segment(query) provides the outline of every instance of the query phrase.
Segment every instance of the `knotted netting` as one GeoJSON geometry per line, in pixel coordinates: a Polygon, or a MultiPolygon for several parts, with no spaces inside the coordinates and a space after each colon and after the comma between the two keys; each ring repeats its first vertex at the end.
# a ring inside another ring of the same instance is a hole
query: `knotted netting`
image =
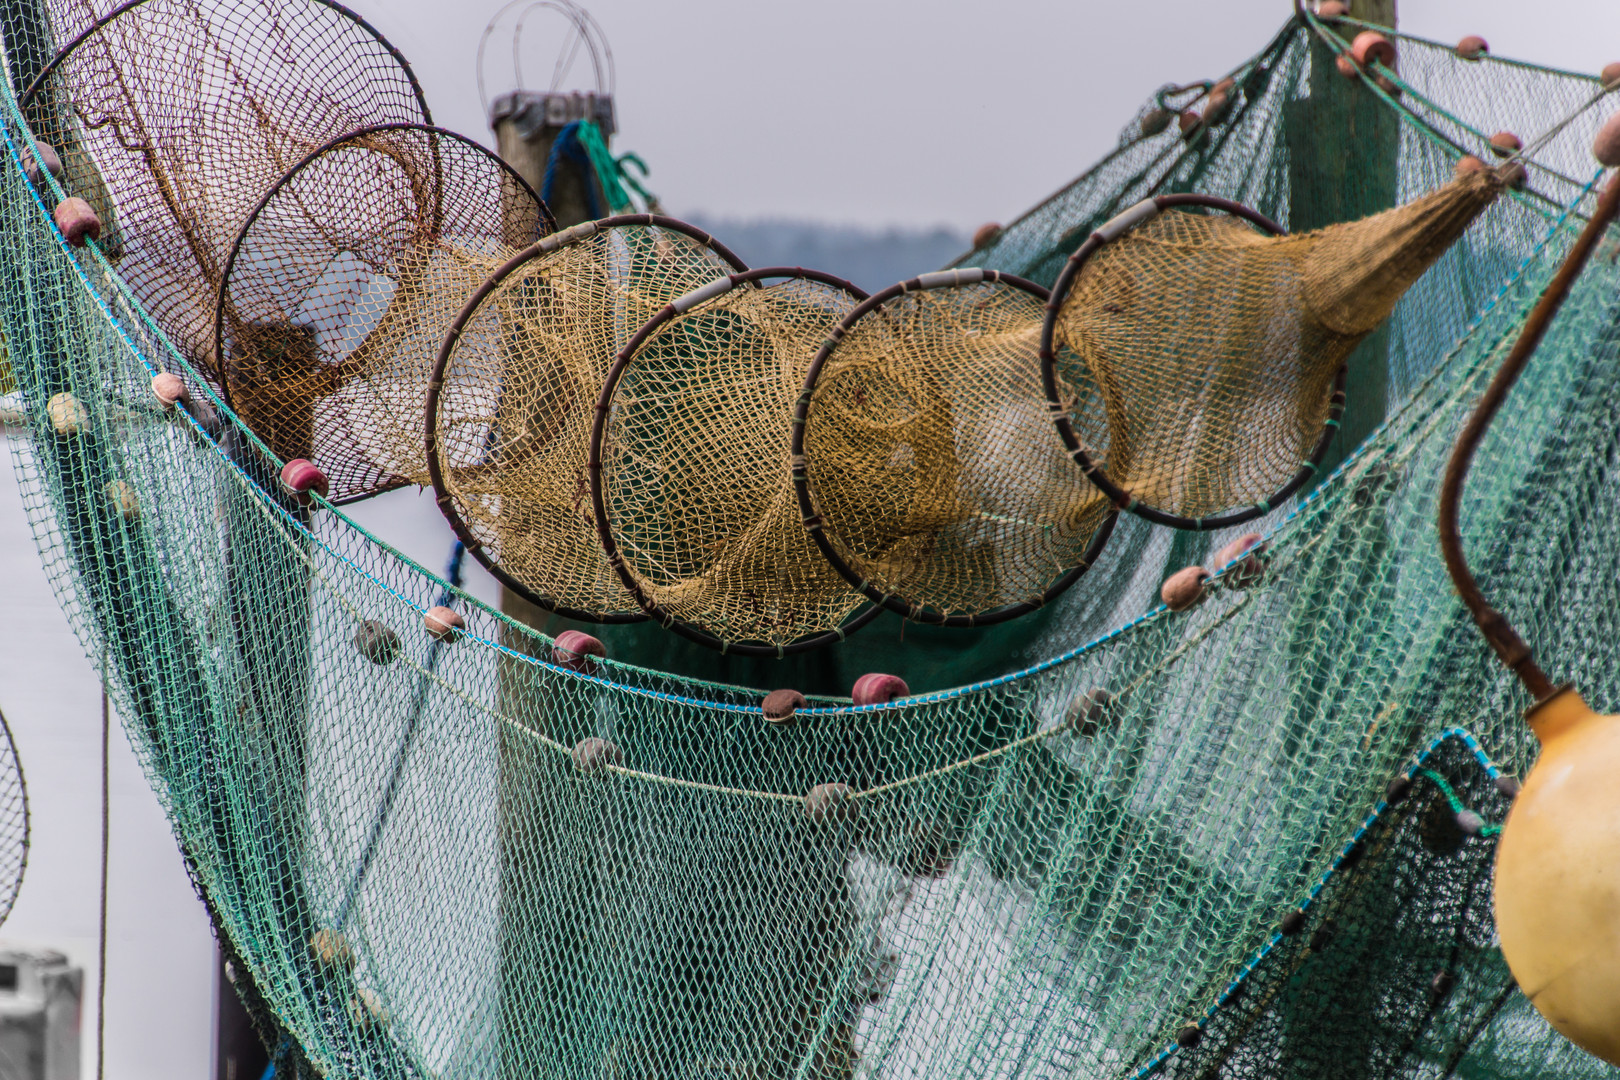
{"type": "Polygon", "coordinates": [[[613,361],[634,333],[668,303],[731,272],[745,269],[733,253],[705,233],[672,219],[634,214],[585,223],[536,244],[500,268],[452,321],[432,377],[427,414],[427,457],[440,506],[472,553],[504,583],[534,604],[590,621],[638,621],[645,616],[603,554],[595,526],[587,468],[594,406],[613,361]]]}
{"type": "Polygon", "coordinates": [[[1040,388],[1039,339],[1049,293],[1038,285],[992,272],[946,272],[894,285],[862,303],[840,322],[812,361],[794,416],[795,489],[813,539],[846,580],[872,600],[915,620],[981,626],[1025,613],[1061,594],[1093,563],[1114,526],[1107,496],[1090,484],[1075,484],[1075,469],[1056,440],[1040,388]]]}
{"type": "MultiPolygon", "coordinates": [[[[0,223],[13,272],[0,285],[0,321],[30,421],[17,458],[43,557],[91,659],[99,660],[252,1006],[282,1048],[279,1069],[304,1075],[658,1077],[1612,1076],[1556,1037],[1512,989],[1489,920],[1490,834],[1535,749],[1518,716],[1525,697],[1478,640],[1450,591],[1434,540],[1434,501],[1451,438],[1591,202],[1580,137],[1541,148],[1525,191],[1502,197],[1351,357],[1350,381],[1376,385],[1373,433],[1316,490],[1269,515],[1259,575],[1216,577],[1204,604],[1173,614],[1150,600],[1166,570],[1199,559],[1212,539],[1124,520],[1095,568],[1041,612],[983,631],[873,626],[815,657],[827,685],[875,668],[899,672],[921,693],[873,708],[815,693],[788,725],[763,718],[763,691],[808,678],[810,660],[757,660],[753,687],[681,675],[668,632],[651,622],[602,631],[612,655],[585,668],[550,662],[550,640],[459,594],[466,630],[453,644],[431,641],[422,619],[447,586],[318,500],[309,514],[262,486],[186,414],[152,405],[150,375],[185,365],[100,249],[67,250],[22,170],[20,118],[7,95],[0,223]],[[394,631],[399,648],[361,654],[353,640],[367,620],[394,631]],[[48,407],[66,393],[83,413],[48,407]]],[[[1172,133],[1132,142],[975,259],[1047,282],[1088,229],[1160,188],[1192,187],[1258,207],[1294,232],[1388,208],[1448,179],[1465,124],[1542,129],[1594,92],[1594,81],[1400,40],[1404,113],[1369,83],[1343,84],[1317,31],[1294,24],[1238,75],[1239,98],[1228,118],[1189,146],[1172,133]],[[1340,152],[1307,153],[1327,108],[1358,108],[1358,130],[1388,150],[1346,183],[1340,152]]],[[[1614,241],[1578,285],[1478,456],[1463,519],[1480,580],[1553,668],[1577,678],[1596,708],[1615,710],[1620,560],[1617,287],[1614,241]]]]}
{"type": "Polygon", "coordinates": [[[311,459],[328,477],[333,502],[351,501],[408,483],[428,481],[421,432],[429,376],[446,327],[494,269],[555,225],[537,194],[492,152],[454,133],[416,124],[388,124],[346,133],[312,151],[277,179],[243,220],[225,255],[214,318],[215,354],[226,358],[223,398],[280,460],[311,459]]]}
{"type": "Polygon", "coordinates": [[[298,0],[237,0],[223,3],[169,0],[114,4],[95,0],[17,0],[9,52],[12,79],[33,137],[55,147],[71,192],[89,202],[102,218],[106,254],[117,264],[123,279],[194,368],[218,384],[225,374],[213,348],[215,309],[228,250],[248,215],[281,175],[330,140],[368,124],[431,121],[426,102],[408,64],[366,23],[340,4],[298,0]],[[54,42],[41,40],[41,24],[54,31],[54,42]]]}

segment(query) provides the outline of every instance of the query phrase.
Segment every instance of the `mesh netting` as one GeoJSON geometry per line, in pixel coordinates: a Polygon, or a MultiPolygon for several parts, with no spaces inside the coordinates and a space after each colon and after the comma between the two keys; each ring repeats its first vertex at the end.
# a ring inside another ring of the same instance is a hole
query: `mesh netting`
{"type": "MultiPolygon", "coordinates": [[[[1214,579],[1203,604],[1172,613],[1152,600],[1167,570],[1198,561],[1227,537],[1175,532],[1124,515],[1094,569],[1040,612],[984,630],[906,626],[888,614],[845,643],[789,660],[756,659],[751,687],[672,672],[681,643],[650,622],[602,630],[611,655],[590,665],[551,663],[552,641],[455,592],[467,625],[457,641],[434,641],[423,621],[447,587],[318,499],[307,512],[269,489],[187,414],[155,405],[148,382],[158,368],[187,369],[100,246],[68,250],[22,170],[22,118],[5,95],[0,237],[14,272],[0,281],[0,324],[29,418],[19,462],[29,513],[67,615],[107,680],[255,1013],[286,1033],[278,1075],[372,1077],[1298,1077],[1615,1077],[1556,1037],[1516,992],[1489,932],[1491,832],[1508,805],[1492,773],[1522,774],[1536,750],[1518,715],[1526,698],[1469,627],[1435,550],[1435,495],[1453,436],[1589,206],[1588,115],[1535,155],[1527,189],[1502,196],[1350,357],[1347,417],[1363,425],[1322,485],[1268,514],[1260,565],[1214,579]],[[787,725],[765,720],[766,686],[838,687],[880,667],[923,691],[878,708],[815,692],[787,725]]],[[[1333,71],[1333,47],[1294,23],[1236,76],[1232,112],[1189,143],[1173,133],[1131,141],[975,259],[1046,283],[1096,225],[1149,195],[1192,188],[1252,205],[1296,233],[1385,210],[1444,184],[1475,129],[1543,130],[1593,93],[1594,81],[1401,39],[1402,105],[1333,71]],[[1358,170],[1325,134],[1354,114],[1358,170]]],[[[1463,524],[1480,581],[1558,675],[1576,680],[1596,709],[1620,709],[1620,401],[1620,238],[1613,237],[1577,286],[1476,458],[1463,524]]],[[[768,475],[783,477],[801,367],[782,383],[768,475]]],[[[827,569],[800,530],[804,562],[827,569]]]]}
{"type": "Polygon", "coordinates": [[[694,639],[727,650],[773,653],[825,644],[870,618],[871,609],[845,624],[862,600],[814,549],[804,529],[790,479],[788,439],[795,402],[813,354],[840,321],[866,296],[853,285],[816,272],[769,268],[729,276],[673,302],[639,330],[615,361],[602,390],[591,448],[593,497],[602,547],[639,604],[658,620],[694,639]]]}
{"type": "Polygon", "coordinates": [[[666,217],[622,216],[580,226],[540,243],[501,268],[451,327],[434,373],[427,423],[429,462],[441,506],[472,553],[504,583],[534,604],[588,621],[641,620],[644,614],[604,557],[595,527],[587,466],[593,410],[609,368],[632,334],[667,304],[726,273],[746,269],[729,250],[693,227],[666,217]]]}
{"type": "Polygon", "coordinates": [[[281,177],[246,218],[225,259],[215,326],[217,353],[228,358],[224,399],[279,459],[309,458],[327,475],[333,502],[349,501],[409,482],[427,483],[421,433],[427,381],[445,328],[492,270],[553,225],[533,189],[490,152],[455,134],[417,125],[389,125],[347,134],[318,149],[281,177]]]}
{"type": "Polygon", "coordinates": [[[229,358],[226,400],[278,458],[310,457],[330,479],[334,502],[356,498],[411,480],[426,481],[420,421],[427,378],[445,326],[493,269],[547,226],[543,208],[527,185],[486,150],[452,134],[413,126],[389,126],[347,135],[316,151],[281,179],[247,219],[227,258],[218,323],[221,353],[229,358]]]}
{"type": "Polygon", "coordinates": [[[1314,474],[1340,412],[1334,393],[1334,378],[1353,349],[1388,317],[1398,299],[1493,201],[1504,185],[1495,172],[1475,172],[1407,205],[1364,219],[1292,237],[1269,237],[1239,219],[1146,204],[1153,217],[1119,237],[1093,239],[1076,252],[1058,280],[1043,359],[1056,373],[1048,397],[1068,443],[1093,480],[1120,503],[1168,524],[1213,529],[1261,516],[1314,474]]]}
{"type": "Polygon", "coordinates": [[[5,717],[0,714],[0,925],[8,918],[16,902],[27,867],[31,828],[28,794],[23,769],[17,751],[14,736],[5,717]]]}
{"type": "Polygon", "coordinates": [[[116,5],[78,0],[48,0],[42,5],[62,49],[41,72],[23,83],[22,110],[35,138],[55,146],[64,166],[63,187],[88,201],[102,219],[104,249],[136,296],[195,370],[218,383],[223,373],[213,349],[215,309],[228,249],[253,208],[283,174],[329,140],[372,123],[429,121],[428,108],[408,67],[372,29],[339,4],[307,0],[152,0],[116,5]]]}
{"type": "Polygon", "coordinates": [[[846,579],[872,600],[913,619],[953,625],[986,624],[1025,613],[1059,595],[1094,561],[1113,526],[1112,510],[1100,490],[1080,482],[1052,432],[1040,385],[1039,336],[1049,294],[1039,286],[993,272],[945,274],[892,287],[864,302],[842,321],[812,363],[795,419],[796,489],[813,538],[846,579]]]}

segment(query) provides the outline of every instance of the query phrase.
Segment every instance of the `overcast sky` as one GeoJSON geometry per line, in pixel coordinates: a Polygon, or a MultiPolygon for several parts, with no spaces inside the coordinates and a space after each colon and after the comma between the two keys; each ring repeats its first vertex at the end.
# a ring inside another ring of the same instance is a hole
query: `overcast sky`
{"type": "MultiPolygon", "coordinates": [[[[866,224],[948,225],[969,230],[985,220],[1007,220],[1066,182],[1112,145],[1125,118],[1160,84],[1221,74],[1260,49],[1291,11],[1289,0],[798,0],[584,0],[605,30],[617,61],[620,131],[614,149],[638,151],[653,169],[650,185],[673,213],[826,219],[866,224]]],[[[1620,57],[1620,2],[1603,0],[1399,0],[1402,29],[1449,42],[1471,32],[1485,35],[1496,53],[1591,72],[1620,57]]],[[[416,67],[439,123],[489,141],[474,77],[478,37],[503,0],[348,0],[393,39],[416,67]]],[[[563,32],[559,17],[538,11],[524,34],[526,74],[544,90],[563,32]]],[[[493,38],[487,69],[493,92],[512,88],[510,31],[493,38]]],[[[589,69],[580,64],[574,84],[589,89],[589,69]]]]}

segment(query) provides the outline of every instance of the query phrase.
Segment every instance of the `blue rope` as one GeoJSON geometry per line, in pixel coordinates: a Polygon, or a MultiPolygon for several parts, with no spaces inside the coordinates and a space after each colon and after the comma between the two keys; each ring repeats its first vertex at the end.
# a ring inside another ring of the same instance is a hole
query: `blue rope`
{"type": "Polygon", "coordinates": [[[591,181],[595,174],[595,166],[580,136],[581,125],[586,121],[574,120],[564,126],[553,140],[548,156],[540,193],[542,201],[549,206],[554,202],[555,185],[563,157],[579,167],[581,171],[588,213],[593,220],[604,216],[595,185],[591,181]]]}

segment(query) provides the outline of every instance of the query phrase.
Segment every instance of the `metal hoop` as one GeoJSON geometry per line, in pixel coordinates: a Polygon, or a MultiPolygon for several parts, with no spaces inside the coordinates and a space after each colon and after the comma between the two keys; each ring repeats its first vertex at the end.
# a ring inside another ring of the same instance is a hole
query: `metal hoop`
{"type": "Polygon", "coordinates": [[[794,267],[771,267],[745,271],[722,278],[672,303],[659,311],[631,337],[612,365],[596,404],[588,466],[596,526],[604,553],[629,592],[648,615],[679,636],[718,651],[745,656],[778,657],[807,651],[840,641],[876,618],[884,609],[875,605],[859,612],[836,630],[826,631],[782,646],[759,642],[726,640],[675,617],[652,598],[625,562],[614,537],[606,503],[601,461],[607,418],[617,388],[638,350],[658,329],[686,310],[741,285],[757,286],[763,279],[806,279],[842,289],[864,301],[868,294],[848,281],[820,271],[794,267]]]}
{"type": "MultiPolygon", "coordinates": [[[[412,122],[393,122],[359,128],[332,139],[308,154],[284,173],[265,193],[248,214],[233,240],[223,263],[215,310],[213,344],[219,392],[224,403],[234,411],[236,407],[231,398],[231,380],[225,377],[225,314],[232,277],[242,246],[261,215],[279,193],[305,169],[328,153],[371,136],[396,131],[418,132],[430,137],[435,171],[442,184],[442,162],[436,139],[446,138],[459,142],[490,161],[538,206],[545,232],[556,232],[555,217],[530,184],[502,158],[467,137],[444,128],[412,122]]],[[[383,488],[358,497],[332,500],[333,505],[342,505],[392,488],[383,488]]]]}
{"type": "Polygon", "coordinates": [[[486,300],[505,280],[534,260],[591,237],[604,230],[626,226],[656,227],[684,235],[705,246],[741,273],[747,266],[724,244],[694,226],[674,218],[649,214],[617,215],[568,229],[534,243],[497,268],[470,298],[446,331],[430,375],[424,409],[424,449],[428,472],[438,508],[469,553],[504,586],[537,607],[574,620],[603,625],[635,623],[646,620],[646,612],[599,613],[576,608],[541,595],[503,568],[458,512],[440,460],[439,407],[449,362],[463,330],[486,300]]]}
{"type": "Polygon", "coordinates": [[[1147,199],[1103,224],[1069,257],[1053,288],[1041,334],[1040,356],[1043,387],[1056,428],[1071,457],[1095,486],[1111,499],[1119,510],[1174,528],[1206,532],[1241,524],[1265,515],[1318,474],[1340,422],[1345,402],[1346,365],[1341,365],[1336,374],[1324,429],[1307,459],[1282,487],[1257,504],[1210,517],[1189,518],[1142,504],[1122,488],[1087,451],[1076,434],[1058,386],[1055,340],[1057,316],[1083,266],[1096,252],[1165,209],[1187,206],[1209,207],[1241,218],[1274,235],[1287,235],[1283,227],[1260,213],[1231,200],[1193,193],[1161,195],[1147,199]]]}
{"type": "Polygon", "coordinates": [[[949,627],[981,627],[1007,621],[1038,609],[1067,590],[1095,563],[1115,527],[1118,511],[1111,511],[1096,531],[1078,565],[1066,571],[1034,600],[1016,603],[974,615],[947,615],[893,593],[885,592],[847,562],[827,537],[825,516],[816,508],[810,490],[805,437],[814,391],[825,364],[840,343],[862,318],[882,308],[887,302],[910,292],[996,282],[1024,291],[1045,304],[1051,298],[1047,289],[1023,278],[993,270],[967,268],[924,275],[890,286],[862,302],[839,323],[812,359],[795,410],[791,439],[791,448],[794,489],[807,531],[821,554],[848,583],[876,605],[917,623],[949,627]]]}

